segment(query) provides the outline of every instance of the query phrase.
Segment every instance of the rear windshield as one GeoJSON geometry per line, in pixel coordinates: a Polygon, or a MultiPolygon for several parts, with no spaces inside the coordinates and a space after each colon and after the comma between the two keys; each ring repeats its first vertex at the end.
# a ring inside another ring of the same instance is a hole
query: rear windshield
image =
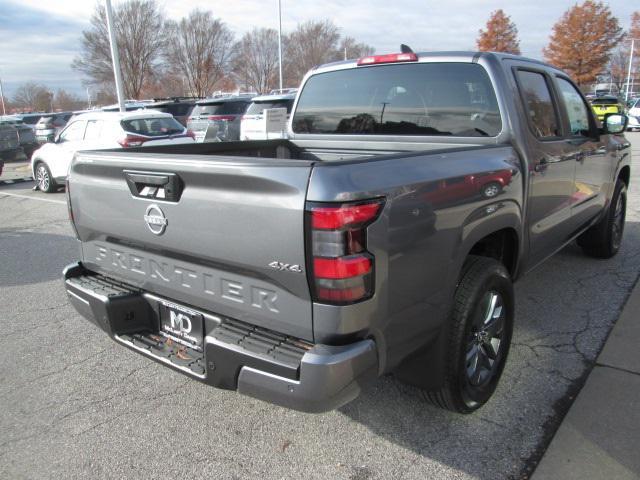
{"type": "Polygon", "coordinates": [[[124,120],[120,123],[126,132],[141,135],[155,137],[179,134],[184,132],[184,127],[173,118],[165,117],[160,118],[140,118],[129,120],[124,120]]]}
{"type": "Polygon", "coordinates": [[[28,117],[23,117],[22,121],[26,124],[29,124],[34,125],[38,122],[41,117],[37,116],[30,116],[28,117]]]}
{"type": "Polygon", "coordinates": [[[618,100],[616,99],[593,99],[591,103],[595,105],[616,105],[618,104],[618,100]]]}
{"type": "Polygon", "coordinates": [[[249,103],[244,101],[232,101],[230,102],[222,102],[206,104],[196,104],[190,116],[213,115],[239,115],[244,113],[249,103]]]}
{"type": "Polygon", "coordinates": [[[165,105],[159,105],[157,106],[151,105],[145,108],[151,109],[165,113],[169,113],[175,116],[185,116],[189,114],[193,107],[193,104],[167,104],[165,105]]]}
{"type": "Polygon", "coordinates": [[[495,136],[501,131],[501,119],[494,90],[486,72],[480,65],[461,63],[416,63],[375,66],[335,71],[312,76],[306,83],[298,101],[293,121],[293,131],[297,133],[344,134],[481,136],[495,136]]]}
{"type": "Polygon", "coordinates": [[[246,112],[247,115],[258,115],[262,114],[265,109],[280,108],[287,108],[287,113],[291,113],[291,111],[294,101],[293,99],[284,99],[282,100],[266,101],[256,102],[252,103],[249,107],[246,112]]]}

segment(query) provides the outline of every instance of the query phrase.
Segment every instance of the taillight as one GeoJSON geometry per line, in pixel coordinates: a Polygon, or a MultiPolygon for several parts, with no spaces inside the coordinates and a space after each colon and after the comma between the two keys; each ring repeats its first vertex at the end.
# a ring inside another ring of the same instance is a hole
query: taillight
{"type": "Polygon", "coordinates": [[[233,121],[235,120],[235,116],[231,115],[213,115],[211,116],[207,116],[208,120],[225,121],[233,121]]]}
{"type": "Polygon", "coordinates": [[[383,206],[383,201],[379,199],[362,202],[331,204],[307,203],[307,224],[309,229],[310,257],[308,262],[309,278],[312,287],[314,300],[321,303],[342,304],[350,304],[370,298],[374,292],[374,272],[375,260],[373,255],[367,251],[367,228],[379,215],[383,206]]]}
{"type": "Polygon", "coordinates": [[[123,138],[117,142],[124,148],[137,147],[143,145],[147,141],[152,139],[144,137],[128,134],[123,138]]]}
{"type": "Polygon", "coordinates": [[[404,62],[417,61],[419,57],[414,53],[400,53],[396,54],[377,55],[364,57],[358,59],[357,64],[359,66],[376,64],[404,62]]]}

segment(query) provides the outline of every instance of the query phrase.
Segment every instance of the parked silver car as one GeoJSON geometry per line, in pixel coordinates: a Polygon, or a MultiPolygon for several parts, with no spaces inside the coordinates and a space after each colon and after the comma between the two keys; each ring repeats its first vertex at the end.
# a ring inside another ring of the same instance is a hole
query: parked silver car
{"type": "Polygon", "coordinates": [[[241,118],[251,103],[254,96],[253,94],[204,99],[197,102],[190,115],[186,126],[194,133],[197,142],[226,141],[236,141],[240,139],[240,130],[241,118]]]}
{"type": "Polygon", "coordinates": [[[42,144],[54,141],[56,136],[66,125],[73,114],[72,112],[59,112],[61,113],[44,114],[39,120],[36,125],[35,132],[37,143],[42,144]]]}

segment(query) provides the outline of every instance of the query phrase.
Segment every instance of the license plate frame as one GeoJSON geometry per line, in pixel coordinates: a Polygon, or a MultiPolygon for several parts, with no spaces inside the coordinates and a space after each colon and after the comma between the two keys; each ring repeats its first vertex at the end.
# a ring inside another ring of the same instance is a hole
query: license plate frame
{"type": "Polygon", "coordinates": [[[201,352],[203,351],[204,326],[204,316],[200,313],[186,307],[171,302],[161,301],[159,305],[160,312],[159,333],[164,336],[171,339],[180,344],[201,352]]]}

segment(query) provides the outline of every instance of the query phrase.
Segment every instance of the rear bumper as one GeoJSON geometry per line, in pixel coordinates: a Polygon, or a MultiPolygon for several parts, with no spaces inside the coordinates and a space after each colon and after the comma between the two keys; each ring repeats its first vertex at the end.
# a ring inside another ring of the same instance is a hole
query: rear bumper
{"type": "Polygon", "coordinates": [[[167,348],[156,344],[159,321],[158,297],[85,270],[79,262],[66,267],[63,273],[69,300],[79,313],[107,333],[117,342],[162,364],[212,386],[233,390],[272,403],[297,410],[316,413],[335,409],[356,398],[364,385],[377,378],[378,368],[376,348],[373,340],[364,340],[343,346],[315,345],[210,313],[201,312],[205,317],[205,331],[203,352],[189,351],[194,355],[188,362],[176,357],[167,348]]]}

